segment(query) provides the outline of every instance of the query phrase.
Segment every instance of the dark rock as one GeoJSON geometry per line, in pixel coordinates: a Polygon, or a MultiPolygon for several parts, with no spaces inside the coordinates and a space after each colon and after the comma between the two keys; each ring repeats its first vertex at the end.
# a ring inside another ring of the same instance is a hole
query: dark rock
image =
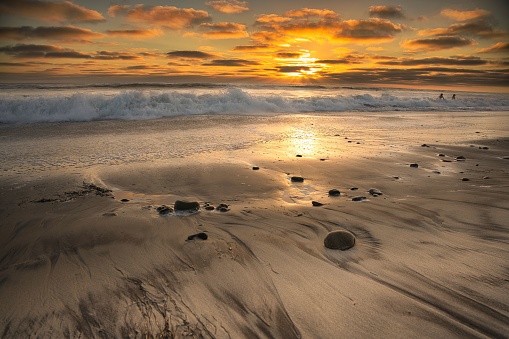
{"type": "Polygon", "coordinates": [[[304,180],[304,178],[302,177],[296,176],[292,176],[291,179],[292,182],[303,182],[304,180]]]}
{"type": "Polygon", "coordinates": [[[455,159],[458,161],[463,161],[467,159],[463,156],[457,156],[455,159]]]}
{"type": "Polygon", "coordinates": [[[259,170],[259,167],[257,166],[253,166],[252,169],[255,170],[259,170]]]}
{"type": "Polygon", "coordinates": [[[374,196],[378,196],[383,194],[382,193],[380,190],[373,188],[372,188],[367,192],[370,194],[374,196]]]}
{"type": "Polygon", "coordinates": [[[312,201],[312,205],[316,207],[319,207],[324,205],[325,204],[316,201],[312,201]]]}
{"type": "Polygon", "coordinates": [[[156,210],[160,215],[167,215],[173,212],[173,209],[171,207],[164,205],[157,207],[156,210]]]}
{"type": "Polygon", "coordinates": [[[434,174],[441,174],[441,172],[439,171],[433,171],[434,174]]]}
{"type": "Polygon", "coordinates": [[[485,147],[487,146],[481,148],[484,150],[488,150],[489,148],[490,147],[485,147]]]}
{"type": "Polygon", "coordinates": [[[203,208],[205,208],[205,210],[212,211],[210,210],[215,210],[215,207],[212,205],[207,205],[203,208]]]}
{"type": "Polygon", "coordinates": [[[470,181],[470,179],[465,177],[460,180],[464,181],[470,181]]]}
{"type": "Polygon", "coordinates": [[[299,154],[298,154],[295,156],[301,158],[303,156],[299,154]]]}
{"type": "Polygon", "coordinates": [[[124,202],[128,202],[131,200],[127,199],[123,198],[125,199],[122,199],[119,201],[124,202]]]}
{"type": "Polygon", "coordinates": [[[226,203],[222,203],[217,206],[216,210],[220,212],[226,212],[230,210],[229,205],[225,204],[226,203]]]}
{"type": "Polygon", "coordinates": [[[484,176],[483,179],[492,179],[488,176],[484,176]]]}
{"type": "Polygon", "coordinates": [[[398,180],[399,179],[401,178],[398,176],[393,176],[393,178],[398,180]]]}
{"type": "Polygon", "coordinates": [[[437,155],[440,157],[445,157],[445,154],[441,153],[437,155]]]}
{"type": "Polygon", "coordinates": [[[332,231],[332,232],[328,233],[324,240],[324,245],[326,248],[333,249],[346,250],[352,248],[355,244],[355,236],[351,233],[347,231],[343,230],[332,231]]]}
{"type": "Polygon", "coordinates": [[[192,202],[177,200],[174,205],[174,210],[177,211],[198,211],[200,207],[200,204],[197,202],[192,202]]]}
{"type": "Polygon", "coordinates": [[[422,144],[421,147],[430,147],[430,146],[426,144],[422,144]]]}
{"type": "Polygon", "coordinates": [[[367,199],[367,197],[363,196],[360,196],[352,198],[352,201],[362,201],[367,199]]]}
{"type": "Polygon", "coordinates": [[[442,162],[451,162],[451,160],[446,159],[442,159],[442,162]]]}
{"type": "Polygon", "coordinates": [[[202,232],[188,236],[187,240],[193,240],[194,238],[198,238],[203,240],[207,240],[208,239],[208,235],[206,233],[202,232]]]}
{"type": "Polygon", "coordinates": [[[358,190],[358,188],[357,187],[353,187],[349,189],[352,191],[358,190]]]}
{"type": "Polygon", "coordinates": [[[104,215],[102,216],[108,217],[112,217],[117,216],[117,213],[113,212],[107,212],[102,214],[104,215]]]}
{"type": "Polygon", "coordinates": [[[329,159],[323,158],[318,159],[321,161],[325,161],[329,159]]]}
{"type": "Polygon", "coordinates": [[[337,189],[333,189],[329,190],[328,194],[330,195],[328,196],[340,196],[341,192],[337,189]]]}
{"type": "Polygon", "coordinates": [[[411,168],[417,168],[420,166],[416,163],[413,163],[409,165],[411,168]]]}

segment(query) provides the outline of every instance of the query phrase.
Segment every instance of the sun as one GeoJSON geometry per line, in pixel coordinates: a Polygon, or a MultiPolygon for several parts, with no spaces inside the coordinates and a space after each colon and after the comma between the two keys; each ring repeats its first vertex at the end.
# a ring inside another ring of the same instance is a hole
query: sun
{"type": "Polygon", "coordinates": [[[317,62],[318,60],[317,58],[311,57],[311,53],[308,51],[301,51],[300,57],[296,58],[281,58],[279,59],[284,65],[280,67],[281,72],[287,77],[319,77],[321,72],[325,67],[325,65],[317,62]]]}

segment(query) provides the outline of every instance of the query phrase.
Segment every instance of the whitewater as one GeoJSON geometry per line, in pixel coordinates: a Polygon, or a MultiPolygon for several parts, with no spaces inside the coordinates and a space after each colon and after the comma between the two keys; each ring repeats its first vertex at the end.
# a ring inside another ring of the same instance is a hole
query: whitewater
{"type": "Polygon", "coordinates": [[[383,88],[355,88],[312,86],[229,85],[213,84],[121,84],[99,85],[24,85],[0,84],[0,123],[25,123],[115,120],[139,120],[191,115],[266,115],[312,113],[366,112],[412,111],[425,112],[438,111],[445,112],[468,111],[509,111],[509,97],[504,93],[491,93],[414,90],[383,88]],[[438,98],[440,93],[444,93],[445,101],[438,98]],[[456,94],[456,100],[451,100],[452,94],[456,94]]]}

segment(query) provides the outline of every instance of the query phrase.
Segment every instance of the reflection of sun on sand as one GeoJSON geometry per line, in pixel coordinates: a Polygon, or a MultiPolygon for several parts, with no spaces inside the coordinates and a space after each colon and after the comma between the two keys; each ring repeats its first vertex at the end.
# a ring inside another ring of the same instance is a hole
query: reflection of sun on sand
{"type": "Polygon", "coordinates": [[[256,118],[206,118],[165,119],[157,121],[108,123],[110,134],[90,133],[101,129],[101,122],[82,123],[61,148],[58,139],[72,124],[29,126],[3,126],[3,147],[7,156],[1,178],[0,322],[4,337],[53,336],[92,337],[96,336],[241,337],[345,337],[502,337],[507,334],[508,243],[506,188],[509,178],[505,156],[509,156],[506,113],[489,112],[456,116],[416,113],[363,116],[356,115],[256,118]],[[172,209],[177,200],[197,202],[200,210],[182,214],[172,209]],[[100,157],[105,139],[114,147],[115,165],[100,157]],[[328,233],[340,231],[338,247],[346,250],[326,248],[328,233]],[[49,165],[60,163],[61,167],[30,165],[38,157],[44,157],[49,165]],[[24,159],[8,158],[23,146],[24,159]],[[41,144],[53,146],[52,151],[36,147],[41,144]],[[81,150],[79,154],[65,153],[72,148],[81,150]],[[91,178],[95,185],[82,184],[91,178]],[[291,176],[303,178],[292,182],[291,176]]]}

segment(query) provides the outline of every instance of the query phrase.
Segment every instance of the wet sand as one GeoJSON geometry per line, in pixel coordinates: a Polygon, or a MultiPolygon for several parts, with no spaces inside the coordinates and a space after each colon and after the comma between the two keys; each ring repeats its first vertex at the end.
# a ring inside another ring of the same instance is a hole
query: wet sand
{"type": "Polygon", "coordinates": [[[0,332],[3,337],[141,337],[150,336],[224,338],[311,338],[506,337],[509,330],[509,206],[507,196],[509,185],[509,117],[506,112],[430,113],[395,112],[375,114],[358,113],[329,115],[262,117],[194,117],[141,121],[121,121],[0,126],[0,219],[0,332]],[[355,236],[355,246],[346,250],[327,249],[323,244],[328,232],[344,229],[355,236]],[[156,208],[164,205],[172,207],[177,200],[195,201],[201,205],[197,213],[170,212],[162,216],[156,208]],[[229,206],[225,212],[205,209],[222,203],[229,206]],[[339,189],[340,196],[328,195],[330,189],[339,189]],[[207,239],[188,237],[205,232],[207,239]],[[291,176],[303,177],[303,182],[292,182],[291,176]],[[369,194],[372,187],[382,194],[369,194]]]}

